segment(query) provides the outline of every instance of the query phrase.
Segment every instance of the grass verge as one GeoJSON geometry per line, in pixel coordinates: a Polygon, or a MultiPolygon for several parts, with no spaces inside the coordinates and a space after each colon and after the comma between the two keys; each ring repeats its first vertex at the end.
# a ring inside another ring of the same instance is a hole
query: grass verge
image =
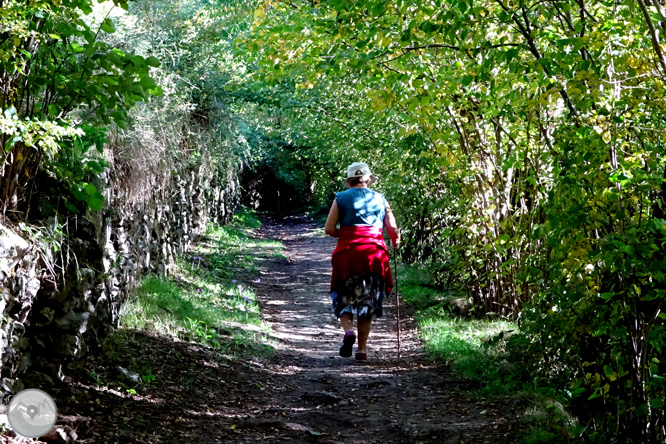
{"type": "Polygon", "coordinates": [[[438,290],[429,274],[422,268],[402,265],[399,269],[401,298],[415,308],[424,346],[430,358],[439,362],[445,362],[454,373],[460,377],[477,383],[478,388],[471,393],[476,398],[490,402],[500,400],[516,406],[526,430],[521,437],[521,444],[556,443],[570,442],[570,430],[576,425],[566,410],[564,397],[556,392],[549,383],[536,377],[534,369],[539,363],[532,362],[521,347],[524,343],[517,325],[509,320],[489,317],[475,318],[469,315],[474,310],[467,301],[451,293],[438,290]]]}
{"type": "Polygon", "coordinates": [[[245,210],[234,217],[233,223],[223,227],[210,227],[205,235],[183,256],[178,259],[175,272],[169,277],[148,276],[121,308],[120,328],[153,331],[160,334],[168,335],[214,347],[223,353],[236,354],[267,355],[273,351],[268,327],[260,320],[259,308],[252,285],[261,281],[253,257],[264,255],[282,255],[280,242],[250,238],[251,230],[259,227],[260,223],[255,214],[245,210]]]}

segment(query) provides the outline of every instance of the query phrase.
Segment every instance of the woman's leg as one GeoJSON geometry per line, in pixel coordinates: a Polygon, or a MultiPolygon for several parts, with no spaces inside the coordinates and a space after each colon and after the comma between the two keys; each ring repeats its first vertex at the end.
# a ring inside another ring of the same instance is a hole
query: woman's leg
{"type": "Polygon", "coordinates": [[[350,313],[343,313],[340,317],[341,323],[343,328],[345,332],[342,345],[339,352],[340,356],[345,357],[350,357],[352,354],[352,349],[354,344],[356,340],[356,335],[353,329],[353,315],[350,313]]]}
{"type": "Polygon", "coordinates": [[[366,345],[371,329],[372,322],[372,318],[368,318],[366,319],[358,319],[357,323],[358,325],[358,346],[359,352],[366,353],[366,345]]]}
{"type": "Polygon", "coordinates": [[[349,312],[341,314],[340,318],[341,324],[345,332],[352,331],[353,329],[353,315],[349,312]]]}

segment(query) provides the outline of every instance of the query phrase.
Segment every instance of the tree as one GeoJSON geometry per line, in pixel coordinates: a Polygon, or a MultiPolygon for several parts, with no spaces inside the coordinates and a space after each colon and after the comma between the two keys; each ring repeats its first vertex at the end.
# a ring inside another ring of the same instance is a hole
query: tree
{"type": "MultiPolygon", "coordinates": [[[[655,24],[663,19],[660,6],[640,4],[641,14],[628,3],[475,1],[330,1],[314,2],[265,2],[255,10],[255,30],[242,44],[263,65],[256,75],[269,86],[290,80],[329,98],[341,96],[338,87],[354,87],[359,101],[330,115],[331,120],[364,114],[364,123],[389,144],[378,146],[377,158],[384,157],[385,171],[399,170],[415,156],[427,160],[429,179],[403,188],[406,196],[418,195],[426,224],[407,219],[412,245],[418,246],[440,276],[468,292],[482,311],[523,317],[523,326],[544,358],[544,373],[565,375],[585,406],[604,398],[604,414],[590,420],[587,437],[601,441],[610,432],[620,437],[640,436],[642,442],[661,442],[666,434],[662,409],[666,392],[660,376],[665,370],[657,358],[664,342],[662,250],[663,232],[662,190],[664,181],[664,94],[662,56],[655,24]],[[424,230],[435,242],[422,242],[424,230]]],[[[313,132],[294,120],[291,131],[313,132]]]]}
{"type": "MultiPolygon", "coordinates": [[[[29,212],[35,180],[43,170],[67,184],[75,200],[70,202],[67,196],[57,196],[63,211],[79,212],[76,201],[81,201],[94,210],[101,208],[104,199],[91,179],[103,170],[104,162],[90,150],[96,148],[101,151],[105,138],[105,124],[125,125],[128,109],[159,91],[149,73],[150,66],[159,66],[158,59],[136,56],[133,51],[123,51],[100,40],[100,34],[115,32],[115,24],[108,17],[93,29],[83,15],[92,12],[93,0],[81,0],[63,3],[4,0],[0,2],[0,86],[0,107],[4,111],[0,125],[0,143],[4,148],[1,170],[0,200],[5,214],[9,211],[29,212]]],[[[114,5],[127,8],[126,0],[117,0],[114,5]]]]}

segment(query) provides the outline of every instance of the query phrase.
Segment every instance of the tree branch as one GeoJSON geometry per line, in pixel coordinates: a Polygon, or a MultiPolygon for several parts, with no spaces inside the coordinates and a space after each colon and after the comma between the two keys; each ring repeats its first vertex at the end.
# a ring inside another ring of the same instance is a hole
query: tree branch
{"type": "Polygon", "coordinates": [[[484,49],[494,49],[504,47],[522,47],[524,44],[516,43],[505,43],[503,44],[497,44],[486,47],[483,46],[471,48],[462,48],[458,46],[445,44],[432,44],[420,46],[416,46],[408,47],[403,48],[404,51],[412,51],[422,49],[426,49],[445,48],[452,49],[460,51],[464,51],[484,49]]]}
{"type": "MultiPolygon", "coordinates": [[[[511,18],[518,27],[521,33],[527,42],[528,46],[534,57],[538,60],[543,58],[532,35],[532,31],[526,8],[521,8],[524,23],[521,23],[516,12],[512,11],[500,0],[496,0],[497,2],[504,11],[511,14],[511,18]]],[[[565,89],[561,88],[559,92],[571,114],[576,120],[576,124],[578,125],[577,119],[578,115],[571,99],[565,89]]],[[[542,68],[547,75],[551,76],[550,70],[545,65],[541,64],[542,68]]]]}
{"type": "Polygon", "coordinates": [[[649,29],[654,49],[658,57],[660,66],[663,74],[666,74],[666,62],[655,27],[645,3],[644,0],[637,0],[637,1],[645,19],[647,25],[649,29]]]}

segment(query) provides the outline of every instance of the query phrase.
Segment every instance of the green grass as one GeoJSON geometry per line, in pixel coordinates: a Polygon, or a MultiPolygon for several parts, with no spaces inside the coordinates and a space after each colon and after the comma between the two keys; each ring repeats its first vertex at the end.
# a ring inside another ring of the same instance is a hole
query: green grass
{"type": "MultiPolygon", "coordinates": [[[[400,266],[399,270],[401,295],[404,301],[417,309],[416,317],[419,323],[421,336],[427,353],[431,359],[448,363],[452,370],[460,376],[486,385],[493,380],[497,380],[498,372],[512,372],[503,361],[506,357],[501,348],[486,346],[503,332],[516,330],[517,326],[509,320],[485,318],[480,319],[458,316],[459,305],[454,294],[438,289],[427,271],[421,268],[400,266]]],[[[512,387],[502,384],[492,388],[499,394],[505,394],[512,387]]]]}
{"type": "Polygon", "coordinates": [[[261,227],[261,222],[258,215],[255,211],[243,208],[234,215],[234,223],[239,226],[247,228],[255,229],[261,227]]]}
{"type": "Polygon", "coordinates": [[[215,347],[224,353],[249,352],[253,354],[269,354],[272,349],[268,326],[261,321],[258,303],[251,285],[259,279],[255,258],[282,255],[282,245],[278,242],[250,238],[251,230],[261,225],[256,215],[246,211],[239,214],[230,225],[223,227],[210,227],[205,236],[196,243],[187,254],[177,260],[176,268],[170,277],[148,276],[121,307],[120,326],[126,329],[150,330],[160,334],[169,335],[215,347]]]}
{"type": "Polygon", "coordinates": [[[507,363],[502,362],[502,353],[498,350],[485,347],[488,342],[502,332],[516,328],[513,323],[501,320],[452,318],[446,311],[435,314],[430,309],[425,316],[420,317],[421,336],[424,341],[429,356],[435,360],[448,362],[454,371],[462,376],[472,380],[481,382],[499,394],[506,394],[514,388],[508,381],[502,381],[496,374],[502,370],[511,371],[507,363]],[[495,386],[494,381],[501,382],[495,386]]]}
{"type": "Polygon", "coordinates": [[[421,337],[429,357],[435,361],[445,362],[454,373],[462,378],[476,383],[472,396],[489,401],[500,400],[512,405],[520,405],[523,410],[522,421],[527,430],[520,439],[523,444],[553,443],[567,442],[568,430],[575,425],[557,394],[547,382],[539,380],[530,373],[531,364],[521,348],[521,338],[519,328],[514,322],[499,318],[474,318],[469,315],[474,309],[460,309],[467,303],[464,299],[450,292],[439,290],[425,269],[411,266],[400,266],[398,271],[400,278],[400,294],[404,301],[416,309],[416,317],[419,324],[421,337]]]}
{"type": "Polygon", "coordinates": [[[425,269],[413,266],[407,266],[399,265],[398,270],[400,289],[400,294],[404,301],[415,308],[420,310],[429,309],[446,309],[449,307],[448,303],[454,296],[450,293],[437,289],[433,279],[425,269]]]}

